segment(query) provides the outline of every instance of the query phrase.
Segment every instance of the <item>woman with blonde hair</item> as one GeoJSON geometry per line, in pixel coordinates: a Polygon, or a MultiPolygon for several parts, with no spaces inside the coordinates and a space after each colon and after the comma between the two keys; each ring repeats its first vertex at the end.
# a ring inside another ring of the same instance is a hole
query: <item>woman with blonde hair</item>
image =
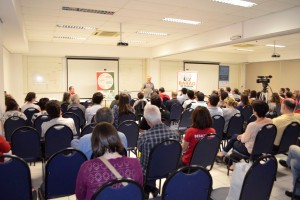
{"type": "Polygon", "coordinates": [[[236,114],[241,112],[235,108],[237,106],[237,102],[232,98],[231,97],[227,97],[224,101],[226,108],[221,109],[223,110],[223,116],[225,121],[224,128],[224,132],[226,132],[228,125],[229,122],[231,118],[232,117],[236,114]]]}

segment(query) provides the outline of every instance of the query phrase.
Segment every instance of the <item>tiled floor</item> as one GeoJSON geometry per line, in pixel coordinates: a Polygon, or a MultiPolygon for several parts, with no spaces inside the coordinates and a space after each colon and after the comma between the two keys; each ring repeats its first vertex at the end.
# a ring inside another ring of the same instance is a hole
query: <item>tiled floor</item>
{"type": "MultiPolygon", "coordinates": [[[[291,190],[292,188],[292,179],[291,172],[290,170],[283,167],[278,163],[278,168],[277,179],[274,184],[271,195],[270,199],[274,200],[281,199],[279,200],[291,199],[284,195],[285,190],[291,190]]],[[[231,178],[232,176],[232,171],[229,176],[226,175],[227,171],[226,166],[222,164],[218,164],[216,163],[210,173],[211,173],[213,180],[213,188],[225,187],[229,187],[231,178]]],[[[32,183],[34,188],[38,188],[40,185],[42,181],[42,164],[37,162],[35,166],[30,166],[32,179],[32,183]]],[[[77,199],[73,196],[69,197],[60,198],[60,199],[65,200],[73,200],[77,199]]],[[[286,159],[286,156],[282,155],[277,155],[279,156],[276,156],[278,160],[281,159],[286,159]]],[[[260,181],[264,181],[262,180],[257,180],[260,181]]]]}

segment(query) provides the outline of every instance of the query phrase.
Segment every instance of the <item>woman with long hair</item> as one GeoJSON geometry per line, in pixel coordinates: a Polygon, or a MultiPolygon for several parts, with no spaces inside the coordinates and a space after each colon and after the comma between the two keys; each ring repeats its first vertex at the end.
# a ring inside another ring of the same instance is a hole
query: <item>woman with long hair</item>
{"type": "MultiPolygon", "coordinates": [[[[142,186],[143,186],[143,175],[141,167],[138,159],[125,157],[121,155],[125,150],[121,142],[116,129],[112,124],[105,122],[100,123],[94,128],[91,139],[91,144],[93,152],[94,159],[87,161],[82,164],[78,173],[76,184],[76,189],[75,193],[78,200],[90,200],[95,191],[105,183],[112,180],[117,178],[115,176],[107,166],[108,161],[122,177],[126,178],[130,178],[134,180],[142,186]]],[[[116,186],[121,188],[121,185],[116,186]]]]}
{"type": "Polygon", "coordinates": [[[117,106],[116,104],[113,108],[114,122],[114,126],[117,127],[118,127],[119,123],[118,122],[119,117],[121,114],[125,114],[134,113],[134,109],[130,106],[129,99],[128,95],[124,93],[121,93],[119,96],[119,101],[117,106]]]}
{"type": "Polygon", "coordinates": [[[37,97],[36,98],[36,93],[32,92],[30,92],[28,93],[27,94],[25,98],[25,104],[21,107],[21,111],[23,112],[28,108],[35,108],[40,111],[41,111],[40,107],[37,105],[33,103],[35,102],[37,97]]]}
{"type": "Polygon", "coordinates": [[[271,97],[271,98],[268,104],[269,108],[269,111],[272,112],[276,111],[277,115],[277,116],[281,115],[281,111],[280,113],[281,107],[281,99],[278,93],[277,94],[276,92],[272,94],[271,97]]]}

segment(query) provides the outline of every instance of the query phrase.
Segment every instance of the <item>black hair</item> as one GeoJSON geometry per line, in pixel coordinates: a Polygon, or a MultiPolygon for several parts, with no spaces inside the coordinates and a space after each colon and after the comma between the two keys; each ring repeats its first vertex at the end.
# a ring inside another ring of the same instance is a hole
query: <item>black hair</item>
{"type": "Polygon", "coordinates": [[[200,92],[198,92],[197,91],[196,96],[199,102],[200,101],[204,101],[204,97],[205,97],[204,93],[200,92]]]}
{"type": "Polygon", "coordinates": [[[150,100],[151,104],[157,106],[159,108],[160,108],[162,103],[161,100],[160,96],[156,94],[152,94],[150,100]]]}
{"type": "Polygon", "coordinates": [[[219,101],[219,99],[218,95],[214,94],[211,94],[209,97],[209,101],[212,106],[217,106],[219,101]]]}
{"type": "Polygon", "coordinates": [[[187,88],[183,88],[181,89],[182,93],[183,94],[187,94],[187,90],[188,92],[187,88]]]}
{"type": "Polygon", "coordinates": [[[59,102],[56,100],[53,100],[49,101],[46,105],[46,110],[48,114],[52,119],[54,118],[58,118],[60,116],[61,108],[59,102]]]}
{"type": "Polygon", "coordinates": [[[187,96],[191,99],[194,99],[194,91],[192,90],[188,90],[187,92],[187,96]]]}
{"type": "Polygon", "coordinates": [[[101,92],[97,92],[93,94],[92,101],[94,104],[100,104],[102,102],[103,98],[103,94],[101,92]]]}
{"type": "Polygon", "coordinates": [[[263,101],[259,100],[255,100],[252,104],[253,109],[257,114],[257,116],[261,118],[266,116],[267,112],[269,111],[269,107],[267,103],[263,101]]]}

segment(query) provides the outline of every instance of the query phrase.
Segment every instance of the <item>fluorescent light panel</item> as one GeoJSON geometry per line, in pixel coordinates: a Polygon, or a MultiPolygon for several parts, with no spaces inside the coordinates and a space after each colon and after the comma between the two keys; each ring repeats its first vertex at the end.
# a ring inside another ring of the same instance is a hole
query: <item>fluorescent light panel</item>
{"type": "Polygon", "coordinates": [[[83,26],[71,25],[67,25],[57,24],[57,27],[62,28],[78,29],[89,30],[96,30],[96,28],[95,27],[83,26]]]}
{"type": "Polygon", "coordinates": [[[145,41],[141,41],[127,40],[122,41],[128,43],[133,43],[142,44],[147,43],[145,41]]]}
{"type": "Polygon", "coordinates": [[[235,50],[240,51],[244,51],[251,52],[255,50],[247,49],[236,49],[235,50]]]}
{"type": "Polygon", "coordinates": [[[266,46],[268,47],[272,47],[275,48],[273,47],[278,48],[283,48],[287,46],[280,45],[268,44],[266,46]]]}
{"type": "Polygon", "coordinates": [[[64,36],[55,36],[52,38],[59,39],[65,39],[80,40],[84,40],[87,38],[82,37],[78,37],[64,36]]]}
{"type": "Polygon", "coordinates": [[[152,35],[161,36],[167,36],[168,34],[167,33],[155,32],[142,31],[138,31],[135,33],[140,34],[152,35]]]}
{"type": "Polygon", "coordinates": [[[63,5],[62,10],[69,11],[84,12],[88,13],[101,14],[110,15],[114,15],[115,12],[113,11],[106,11],[102,10],[88,9],[84,8],[68,7],[64,6],[63,5]]]}
{"type": "Polygon", "coordinates": [[[239,0],[212,0],[214,1],[222,3],[224,3],[238,6],[247,7],[251,7],[256,5],[258,4],[249,1],[239,0]]]}
{"type": "Polygon", "coordinates": [[[165,21],[178,23],[189,24],[196,25],[202,23],[198,21],[196,21],[183,19],[171,18],[164,18],[161,20],[165,21]]]}

